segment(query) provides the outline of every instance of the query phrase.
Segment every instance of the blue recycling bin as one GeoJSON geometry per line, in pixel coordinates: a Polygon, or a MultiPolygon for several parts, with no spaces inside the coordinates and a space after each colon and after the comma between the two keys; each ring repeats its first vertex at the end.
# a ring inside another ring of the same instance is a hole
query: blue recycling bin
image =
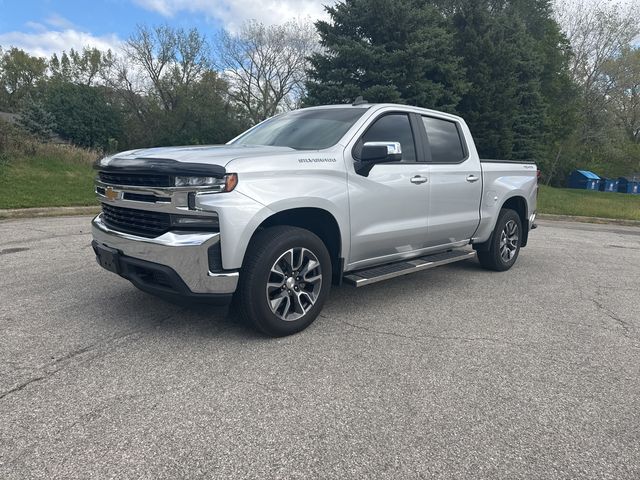
{"type": "Polygon", "coordinates": [[[624,177],[620,177],[618,180],[618,192],[623,193],[640,194],[640,180],[636,179],[636,177],[632,178],[624,177]]]}
{"type": "Polygon", "coordinates": [[[569,188],[591,190],[598,191],[600,183],[600,177],[594,173],[589,171],[581,170],[575,170],[568,176],[567,183],[569,188]]]}
{"type": "Polygon", "coordinates": [[[619,184],[619,180],[617,179],[605,178],[601,178],[599,185],[599,189],[600,191],[609,192],[618,192],[619,184]]]}

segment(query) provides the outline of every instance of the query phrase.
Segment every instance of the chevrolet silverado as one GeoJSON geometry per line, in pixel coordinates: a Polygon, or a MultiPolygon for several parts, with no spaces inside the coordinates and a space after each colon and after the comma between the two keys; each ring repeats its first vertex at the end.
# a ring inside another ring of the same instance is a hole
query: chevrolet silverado
{"type": "Polygon", "coordinates": [[[512,267],[536,223],[537,167],[531,162],[481,160],[466,122],[457,116],[411,106],[359,103],[308,108],[281,114],[260,123],[224,145],[154,148],[128,151],[103,158],[95,164],[98,171],[95,189],[103,210],[92,222],[93,246],[99,265],[125,278],[144,291],[164,297],[221,302],[232,301],[243,317],[267,335],[288,335],[304,329],[318,316],[333,284],[346,283],[357,287],[474,257],[486,268],[502,272],[512,267]]]}

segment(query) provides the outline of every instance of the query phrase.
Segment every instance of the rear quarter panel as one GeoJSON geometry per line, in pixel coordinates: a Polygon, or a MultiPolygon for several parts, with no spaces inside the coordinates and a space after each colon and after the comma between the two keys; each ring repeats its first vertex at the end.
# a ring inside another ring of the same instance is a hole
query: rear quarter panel
{"type": "Polygon", "coordinates": [[[537,192],[537,167],[533,164],[501,162],[481,162],[483,181],[483,195],[480,210],[481,221],[474,237],[474,243],[480,243],[488,240],[495,226],[500,210],[507,200],[513,197],[523,197],[527,204],[527,219],[536,212],[537,192]]]}

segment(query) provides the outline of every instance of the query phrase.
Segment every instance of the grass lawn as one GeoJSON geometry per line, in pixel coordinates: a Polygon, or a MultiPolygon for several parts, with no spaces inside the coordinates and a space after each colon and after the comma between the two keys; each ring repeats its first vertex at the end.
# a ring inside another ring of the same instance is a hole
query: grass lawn
{"type": "Polygon", "coordinates": [[[95,172],[90,164],[81,162],[71,162],[62,158],[58,159],[49,157],[37,156],[12,159],[9,163],[0,163],[0,209],[33,207],[97,205],[93,187],[95,172]]]}
{"type": "Polygon", "coordinates": [[[640,220],[640,195],[591,191],[572,189],[564,189],[540,186],[538,201],[538,212],[542,213],[606,218],[630,220],[640,220]]]}
{"type": "MultiPolygon", "coordinates": [[[[88,161],[74,161],[64,157],[37,155],[14,159],[7,164],[0,161],[0,209],[33,207],[98,205],[93,188],[95,173],[88,161]]],[[[634,220],[640,220],[640,195],[598,192],[540,186],[537,210],[541,213],[634,220]]]]}

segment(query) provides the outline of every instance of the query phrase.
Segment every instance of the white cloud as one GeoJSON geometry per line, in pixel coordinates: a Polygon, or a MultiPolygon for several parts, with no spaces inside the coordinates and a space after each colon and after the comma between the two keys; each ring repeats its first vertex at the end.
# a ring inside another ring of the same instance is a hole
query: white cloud
{"type": "Polygon", "coordinates": [[[47,24],[55,28],[62,29],[75,29],[76,27],[72,22],[58,14],[54,13],[45,20],[47,24]]]}
{"type": "Polygon", "coordinates": [[[323,5],[335,3],[335,0],[134,0],[134,2],[146,9],[154,11],[166,17],[171,17],[182,10],[194,13],[201,13],[210,18],[222,21],[226,28],[234,28],[245,20],[254,19],[269,24],[274,24],[293,19],[309,18],[313,20],[326,17],[323,5]]]}
{"type": "Polygon", "coordinates": [[[38,31],[42,32],[47,30],[47,28],[44,24],[36,22],[30,21],[29,21],[25,23],[25,26],[32,30],[38,31]]]}
{"type": "MultiPolygon", "coordinates": [[[[32,32],[27,32],[13,31],[0,34],[0,45],[5,49],[13,46],[24,50],[34,55],[48,57],[55,53],[59,53],[63,51],[68,51],[72,48],[80,51],[84,47],[94,47],[102,50],[106,50],[110,49],[115,52],[119,51],[122,41],[114,34],[102,36],[95,36],[90,33],[77,30],[72,28],[60,30],[45,30],[39,27],[32,32]]],[[[31,28],[37,27],[34,23],[31,28]]]]}

